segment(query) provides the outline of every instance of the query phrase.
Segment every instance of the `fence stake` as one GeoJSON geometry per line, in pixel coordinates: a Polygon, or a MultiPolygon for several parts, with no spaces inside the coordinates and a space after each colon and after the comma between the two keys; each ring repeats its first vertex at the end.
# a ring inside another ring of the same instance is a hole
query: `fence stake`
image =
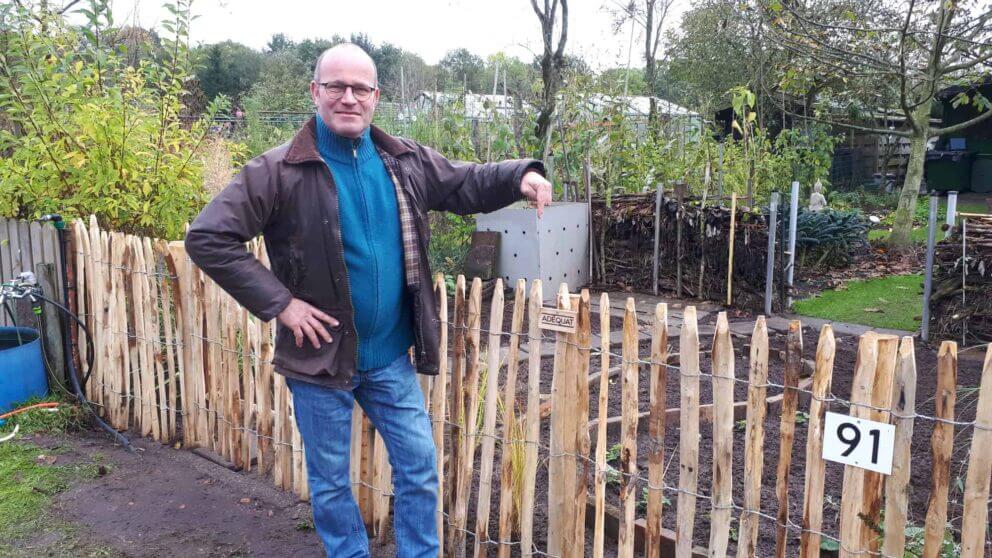
{"type": "Polygon", "coordinates": [[[570,501],[574,511],[574,531],[566,545],[566,550],[570,550],[568,555],[582,558],[584,551],[587,490],[591,474],[589,455],[590,451],[589,426],[589,377],[591,338],[590,296],[588,289],[582,289],[578,299],[578,315],[577,332],[573,337],[575,342],[572,346],[574,375],[574,394],[576,403],[574,406],[575,416],[570,429],[570,436],[575,436],[576,460],[581,463],[581,473],[576,480],[570,501]]]}
{"type": "Polygon", "coordinates": [[[680,413],[680,438],[679,493],[677,499],[677,521],[675,543],[677,556],[690,556],[692,548],[698,475],[699,447],[699,346],[696,307],[690,306],[685,308],[680,339],[680,382],[681,386],[680,413]]]}
{"type": "Polygon", "coordinates": [[[935,423],[931,440],[932,460],[931,490],[925,523],[924,558],[938,558],[943,541],[947,520],[947,501],[950,477],[950,460],[953,448],[954,426],[949,421],[953,422],[957,383],[957,344],[952,341],[945,341],[941,344],[938,354],[938,367],[937,390],[935,396],[935,416],[943,421],[935,423]]]}
{"type": "Polygon", "coordinates": [[[619,558],[631,558],[634,554],[634,545],[636,496],[634,492],[636,484],[633,480],[637,473],[637,428],[639,412],[638,407],[639,354],[638,347],[637,319],[634,299],[631,297],[626,299],[623,332],[622,355],[623,378],[622,383],[622,413],[623,421],[620,466],[621,477],[619,498],[621,511],[617,553],[619,558]]]}
{"type": "MultiPolygon", "coordinates": [[[[661,546],[661,531],[664,494],[662,490],[664,471],[664,446],[667,403],[666,398],[668,348],[667,304],[659,302],[655,307],[654,325],[652,338],[650,380],[650,410],[648,432],[651,445],[648,454],[648,488],[645,551],[645,556],[659,556],[661,546]]],[[[601,377],[609,377],[608,368],[600,368],[604,372],[601,377]]],[[[605,424],[600,423],[600,427],[605,437],[605,424]]],[[[601,421],[605,423],[606,417],[601,411],[601,421]]]]}
{"type": "Polygon", "coordinates": [[[739,539],[737,547],[737,558],[755,557],[760,516],[756,513],[760,511],[761,499],[761,480],[763,468],[764,422],[766,411],[766,400],[769,352],[767,327],[764,316],[758,316],[755,322],[751,339],[747,413],[744,479],[744,510],[754,510],[741,512],[739,539]]]}
{"type": "MultiPolygon", "coordinates": [[[[465,416],[464,390],[463,386],[465,371],[465,341],[467,320],[466,315],[466,289],[464,275],[459,275],[456,280],[454,299],[454,350],[450,413],[452,424],[450,431],[450,451],[449,476],[446,489],[448,494],[449,526],[453,528],[459,485],[459,476],[461,472],[461,459],[464,440],[465,416]]],[[[453,557],[455,530],[449,528],[448,555],[453,557]]]]}
{"type": "Polygon", "coordinates": [[[825,400],[830,391],[835,354],[835,341],[832,328],[828,323],[822,326],[817,347],[807,436],[806,465],[804,484],[804,506],[799,557],[804,558],[819,558],[820,548],[823,508],[825,463],[822,457],[822,444],[824,415],[827,407],[825,400]]]}
{"type": "MultiPolygon", "coordinates": [[[[863,549],[860,545],[862,539],[861,532],[864,524],[859,515],[863,498],[863,474],[865,470],[854,466],[846,465],[844,471],[840,520],[840,537],[841,541],[840,558],[852,558],[863,555],[863,549]]],[[[878,346],[878,335],[870,330],[861,336],[859,343],[856,367],[850,399],[851,407],[850,416],[867,420],[869,414],[866,405],[870,404],[872,382],[877,364],[878,346]]]]}
{"type": "Polygon", "coordinates": [[[768,242],[766,268],[765,302],[764,311],[766,315],[772,315],[772,303],[774,279],[774,270],[775,248],[777,229],[777,217],[779,201],[779,193],[774,191],[771,195],[769,210],[768,235],[768,242]]]}
{"type": "Polygon", "coordinates": [[[519,367],[519,344],[526,304],[526,283],[524,279],[518,279],[514,294],[514,303],[507,361],[507,374],[504,386],[504,408],[501,453],[501,469],[499,523],[499,537],[498,558],[509,558],[510,546],[506,543],[512,535],[510,521],[514,512],[513,491],[513,457],[521,454],[517,445],[522,441],[517,435],[516,402],[517,375],[519,367]]]}
{"type": "Polygon", "coordinates": [[[799,320],[791,320],[788,331],[783,396],[781,411],[779,452],[776,477],[776,493],[779,507],[777,515],[776,534],[776,558],[784,558],[786,554],[787,531],[786,527],[789,520],[789,509],[788,484],[790,475],[795,433],[795,424],[798,402],[798,385],[802,367],[802,326],[799,320]]]}
{"type": "Polygon", "coordinates": [[[479,558],[486,554],[487,548],[481,543],[488,539],[488,529],[491,510],[490,502],[491,498],[495,447],[497,402],[499,398],[499,378],[504,305],[503,284],[502,279],[496,278],[491,301],[489,332],[487,348],[487,360],[485,405],[483,421],[483,427],[478,499],[477,498],[474,550],[474,557],[479,558]]]}
{"type": "Polygon", "coordinates": [[[526,432],[525,459],[520,519],[521,543],[521,553],[526,558],[532,557],[534,553],[533,538],[533,523],[536,474],[538,454],[537,448],[540,432],[540,417],[539,413],[540,399],[541,332],[539,322],[543,298],[541,280],[537,279],[532,282],[528,305],[528,390],[526,414],[526,432]]]}
{"type": "Polygon", "coordinates": [[[886,496],[885,529],[882,553],[886,556],[903,556],[905,548],[906,528],[908,512],[908,487],[911,469],[911,446],[913,433],[917,376],[915,358],[915,351],[913,337],[907,336],[902,338],[897,363],[893,389],[893,414],[896,418],[892,473],[886,481],[886,496]]]}
{"type": "Polygon", "coordinates": [[[658,295],[659,266],[660,227],[660,218],[663,195],[663,187],[659,182],[656,191],[654,226],[653,271],[653,294],[658,295]]]}
{"type": "Polygon", "coordinates": [[[957,211],[956,211],[958,192],[956,191],[949,191],[947,194],[946,221],[947,227],[944,234],[944,239],[948,238],[952,234],[956,221],[957,211]]]}
{"type": "Polygon", "coordinates": [[[451,550],[456,558],[462,558],[465,554],[465,546],[467,511],[469,500],[477,439],[478,396],[480,348],[481,280],[477,277],[473,279],[468,301],[468,305],[466,349],[468,353],[467,372],[463,387],[466,403],[465,414],[466,418],[463,426],[459,476],[454,518],[454,543],[451,550]]]}
{"type": "Polygon", "coordinates": [[[736,215],[737,197],[735,191],[731,197],[731,216],[729,238],[728,267],[727,276],[727,304],[729,307],[732,303],[732,281],[733,275],[734,253],[735,228],[736,224],[736,215]]]}
{"type": "MultiPolygon", "coordinates": [[[[712,351],[713,429],[712,433],[713,443],[712,499],[711,522],[709,549],[711,557],[722,557],[726,556],[730,531],[733,479],[732,475],[733,447],[734,401],[733,391],[735,380],[734,353],[726,312],[720,312],[716,324],[712,351]]],[[[735,205],[736,199],[731,203],[735,205]]]]}
{"type": "Polygon", "coordinates": [[[438,374],[434,381],[431,406],[434,414],[432,421],[439,481],[438,486],[437,526],[439,546],[438,556],[444,556],[444,547],[445,477],[444,470],[445,446],[444,439],[447,395],[446,390],[448,372],[448,313],[446,285],[444,275],[438,272],[435,279],[435,290],[438,301],[439,341],[439,363],[438,374]]]}
{"type": "Polygon", "coordinates": [[[975,429],[973,437],[964,494],[964,516],[962,524],[962,558],[982,558],[985,551],[984,545],[988,531],[988,505],[990,490],[990,477],[992,477],[992,343],[986,352],[976,414],[975,429]]]}
{"type": "MultiPolygon", "coordinates": [[[[878,341],[878,360],[873,380],[870,419],[877,422],[889,423],[890,412],[882,409],[891,409],[894,378],[897,359],[899,337],[891,335],[880,335],[878,341]]],[[[883,491],[883,477],[881,473],[866,470],[864,474],[864,489],[861,519],[869,526],[881,525],[881,514],[883,491]]],[[[876,554],[879,550],[881,540],[873,529],[869,527],[862,530],[861,546],[876,554]]]]}
{"type": "Polygon", "coordinates": [[[788,259],[787,276],[787,290],[788,292],[787,307],[791,309],[794,280],[795,258],[799,198],[799,191],[800,185],[798,181],[793,181],[791,187],[790,210],[790,219],[788,259]]]}
{"type": "Polygon", "coordinates": [[[605,506],[607,431],[609,379],[610,355],[611,322],[609,310],[609,298],[607,292],[602,292],[599,305],[601,353],[598,404],[598,417],[596,451],[595,500],[595,518],[592,554],[593,558],[603,558],[605,522],[605,506]]]}
{"type": "Polygon", "coordinates": [[[921,339],[924,341],[929,341],[930,316],[930,299],[932,291],[933,273],[937,216],[939,200],[935,191],[930,194],[928,225],[927,246],[925,264],[925,275],[922,312],[921,339]]]}
{"type": "MultiPolygon", "coordinates": [[[[571,537],[574,518],[569,501],[574,491],[575,481],[574,436],[570,441],[567,433],[574,425],[571,420],[571,412],[576,404],[572,388],[574,381],[572,377],[572,367],[566,362],[569,355],[569,339],[567,333],[557,332],[552,377],[551,397],[550,444],[548,466],[548,535],[547,550],[549,554],[563,556],[565,551],[566,539],[571,537]]],[[[571,299],[567,284],[561,283],[557,296],[558,308],[566,310],[572,309],[571,299]]]]}

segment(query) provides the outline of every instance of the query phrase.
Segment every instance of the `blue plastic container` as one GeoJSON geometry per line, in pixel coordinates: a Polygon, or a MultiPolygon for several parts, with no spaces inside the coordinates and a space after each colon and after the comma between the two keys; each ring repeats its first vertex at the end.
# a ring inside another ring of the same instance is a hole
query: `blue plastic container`
{"type": "Polygon", "coordinates": [[[10,411],[15,405],[33,397],[44,397],[48,392],[48,383],[42,353],[41,342],[37,329],[0,327],[0,414],[10,411]]]}

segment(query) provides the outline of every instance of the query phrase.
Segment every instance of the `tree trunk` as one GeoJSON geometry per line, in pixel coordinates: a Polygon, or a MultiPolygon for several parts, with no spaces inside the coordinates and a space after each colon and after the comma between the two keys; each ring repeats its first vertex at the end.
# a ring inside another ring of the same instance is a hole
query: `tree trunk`
{"type": "Polygon", "coordinates": [[[910,139],[910,151],[906,174],[904,182],[899,199],[892,230],[887,242],[890,250],[897,251],[903,251],[909,248],[911,244],[911,233],[913,226],[913,219],[923,176],[927,141],[929,134],[930,103],[923,103],[914,110],[914,119],[918,125],[918,129],[910,139]]]}

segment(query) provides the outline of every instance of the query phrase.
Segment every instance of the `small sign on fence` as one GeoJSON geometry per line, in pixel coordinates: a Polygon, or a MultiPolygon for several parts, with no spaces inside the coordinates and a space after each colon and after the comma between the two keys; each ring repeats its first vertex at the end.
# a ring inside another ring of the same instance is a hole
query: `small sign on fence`
{"type": "Polygon", "coordinates": [[[889,424],[851,417],[843,414],[827,412],[825,416],[823,450],[822,457],[826,460],[847,464],[888,475],[891,474],[893,454],[895,427],[889,424]]]}
{"type": "Polygon", "coordinates": [[[540,316],[540,322],[539,326],[541,329],[557,331],[567,333],[576,333],[577,312],[573,311],[550,308],[542,308],[540,316]]]}

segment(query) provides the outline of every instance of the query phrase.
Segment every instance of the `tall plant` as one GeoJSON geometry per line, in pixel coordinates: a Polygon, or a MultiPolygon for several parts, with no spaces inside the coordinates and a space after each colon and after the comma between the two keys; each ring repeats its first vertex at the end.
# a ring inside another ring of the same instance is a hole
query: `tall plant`
{"type": "Polygon", "coordinates": [[[166,6],[173,16],[161,25],[171,35],[165,44],[169,55],[162,61],[144,60],[130,67],[104,39],[114,22],[108,0],[91,0],[80,12],[87,20],[79,29],[68,24],[61,15],[10,3],[0,7],[3,32],[0,38],[0,110],[7,119],[0,132],[0,187],[0,215],[29,219],[48,212],[59,212],[70,218],[95,214],[104,228],[177,239],[205,201],[200,148],[209,133],[209,121],[227,105],[223,97],[214,100],[201,117],[185,114],[184,103],[191,77],[188,49],[191,0],[179,0],[166,6]]]}

